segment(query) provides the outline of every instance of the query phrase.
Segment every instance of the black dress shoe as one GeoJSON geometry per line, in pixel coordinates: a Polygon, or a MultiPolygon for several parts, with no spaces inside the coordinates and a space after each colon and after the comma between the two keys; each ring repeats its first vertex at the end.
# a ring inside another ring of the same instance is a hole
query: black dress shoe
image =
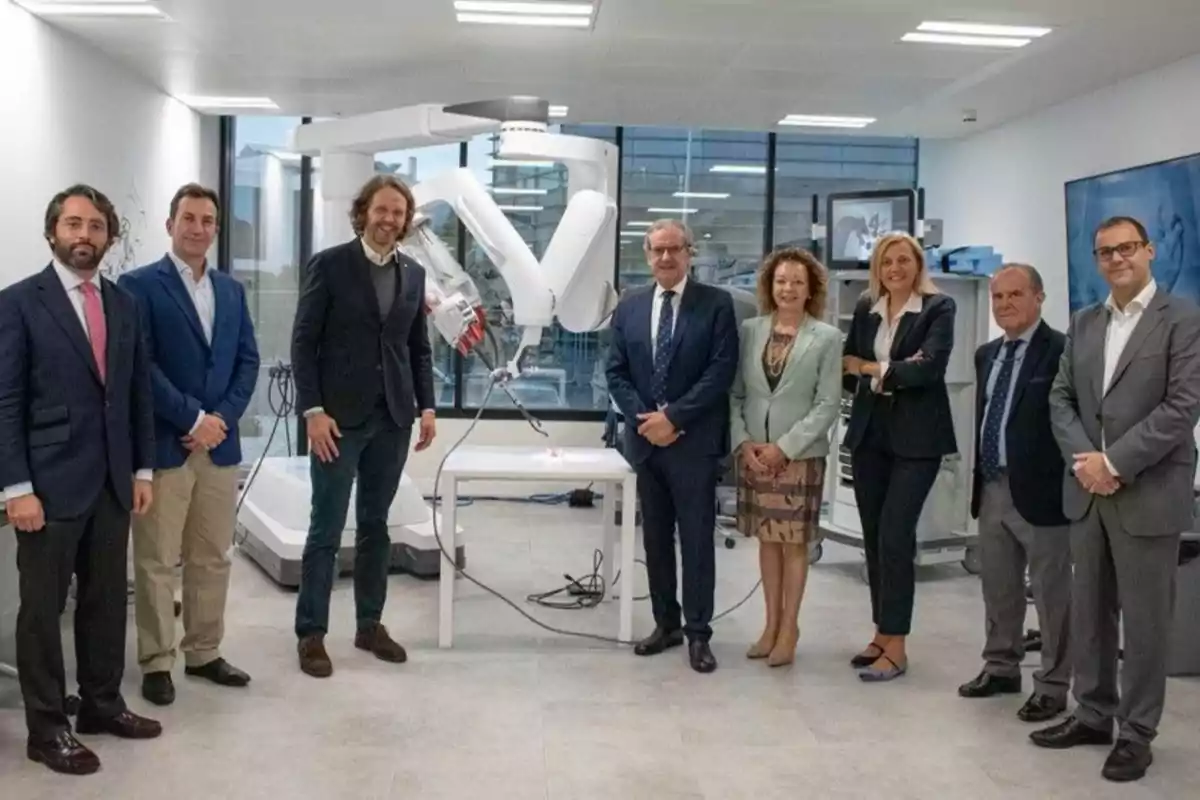
{"type": "Polygon", "coordinates": [[[681,646],[684,642],[684,637],[682,631],[678,629],[668,631],[660,627],[656,627],[655,631],[648,637],[637,644],[634,649],[635,654],[639,656],[647,656],[659,654],[670,648],[681,646]]]}
{"type": "Polygon", "coordinates": [[[1102,770],[1102,774],[1105,779],[1115,782],[1128,782],[1138,780],[1144,776],[1148,768],[1154,762],[1150,745],[1136,743],[1129,740],[1120,739],[1108,756],[1102,770]]]}
{"type": "Polygon", "coordinates": [[[689,658],[691,666],[696,672],[707,674],[716,670],[717,666],[717,662],[707,642],[701,641],[693,641],[689,643],[689,658]]]}
{"type": "Polygon", "coordinates": [[[1022,708],[1018,711],[1017,715],[1020,720],[1031,723],[1048,721],[1066,710],[1067,704],[1065,698],[1054,698],[1049,695],[1035,693],[1030,697],[1022,708]]]}
{"type": "Polygon", "coordinates": [[[141,692],[144,698],[155,705],[164,706],[172,704],[175,699],[175,690],[170,672],[165,671],[147,672],[143,677],[141,692]]]}
{"type": "Polygon", "coordinates": [[[149,739],[161,736],[162,728],[159,722],[140,716],[127,710],[108,718],[96,717],[81,713],[76,720],[76,731],[81,734],[96,734],[105,733],[124,739],[149,739]]]}
{"type": "Polygon", "coordinates": [[[1095,728],[1081,722],[1076,717],[1072,716],[1060,724],[1029,734],[1031,741],[1037,746],[1049,749],[1067,749],[1083,745],[1108,745],[1113,743],[1112,729],[1104,730],[1095,728]]]}
{"type": "Polygon", "coordinates": [[[27,744],[27,757],[34,762],[42,763],[55,772],[76,775],[85,775],[97,772],[100,768],[100,760],[93,752],[81,743],[69,732],[64,731],[48,742],[29,740],[27,744]]]}
{"type": "Polygon", "coordinates": [[[1006,694],[1019,694],[1022,690],[1022,681],[1021,676],[995,676],[984,671],[971,681],[961,685],[958,689],[959,696],[966,698],[983,698],[1006,694]]]}
{"type": "Polygon", "coordinates": [[[243,671],[232,666],[222,658],[218,658],[198,667],[185,667],[185,674],[206,679],[222,686],[233,687],[244,687],[250,683],[250,676],[243,671]]]}

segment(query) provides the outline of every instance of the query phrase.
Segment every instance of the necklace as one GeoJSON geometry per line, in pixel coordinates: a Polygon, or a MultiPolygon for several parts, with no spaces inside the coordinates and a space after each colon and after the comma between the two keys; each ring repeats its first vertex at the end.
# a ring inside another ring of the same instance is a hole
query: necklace
{"type": "Polygon", "coordinates": [[[778,322],[773,322],[771,333],[771,338],[768,344],[766,358],[766,368],[769,378],[776,379],[781,376],[788,359],[798,336],[799,324],[795,333],[790,334],[776,330],[778,322]],[[781,336],[789,336],[788,342],[778,347],[775,339],[781,336]]]}

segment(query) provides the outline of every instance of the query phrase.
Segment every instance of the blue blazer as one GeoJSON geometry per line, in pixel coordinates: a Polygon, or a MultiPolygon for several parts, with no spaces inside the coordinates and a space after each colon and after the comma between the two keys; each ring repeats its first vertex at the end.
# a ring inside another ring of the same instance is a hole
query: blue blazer
{"type": "MultiPolygon", "coordinates": [[[[737,372],[740,336],[730,293],[689,278],[683,293],[673,335],[666,389],[666,415],[682,436],[665,450],[684,457],[722,457],[728,453],[729,423],[729,392],[737,372]]],[[[653,348],[651,334],[654,288],[653,284],[631,291],[620,300],[611,320],[612,340],[606,373],[609,392],[626,419],[624,456],[632,464],[642,463],[656,447],[637,433],[638,414],[656,410],[652,392],[653,348]]]]}
{"type": "Polygon", "coordinates": [[[133,477],[138,471],[154,468],[154,427],[149,367],[134,299],[105,278],[100,280],[107,334],[106,377],[103,383],[85,331],[53,266],[0,291],[0,489],[31,482],[49,520],[74,519],[90,510],[107,481],[124,509],[131,509],[133,477]]]}
{"type": "Polygon", "coordinates": [[[213,286],[215,310],[211,347],[206,340],[191,296],[173,260],[168,257],[120,276],[119,284],[138,299],[152,365],[151,371],[154,400],[157,468],[166,469],[181,467],[189,454],[180,441],[193,427],[201,411],[218,414],[226,421],[229,431],[226,439],[209,453],[216,466],[235,466],[242,462],[238,422],[246,410],[257,384],[260,361],[254,330],[242,285],[230,276],[210,267],[207,271],[213,286]]]}

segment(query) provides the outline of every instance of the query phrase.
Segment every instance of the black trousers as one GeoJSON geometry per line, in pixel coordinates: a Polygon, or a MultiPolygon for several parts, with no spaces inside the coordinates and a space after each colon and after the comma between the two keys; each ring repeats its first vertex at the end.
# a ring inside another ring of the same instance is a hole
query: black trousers
{"type": "Polygon", "coordinates": [[[71,728],[65,709],[66,685],[60,620],[65,607],[72,575],[77,579],[74,627],[77,673],[81,701],[80,715],[104,718],[115,716],[127,709],[120,692],[125,660],[127,620],[127,559],[131,513],[122,507],[106,483],[89,512],[73,520],[47,520],[45,528],[37,532],[17,532],[20,605],[16,630],[17,666],[30,739],[46,741],[71,728]]]}
{"type": "Polygon", "coordinates": [[[669,448],[656,448],[649,458],[636,467],[651,603],[656,625],[668,631],[681,629],[681,610],[684,621],[682,628],[690,641],[706,641],[712,637],[710,623],[714,612],[716,496],[719,461],[714,458],[685,457],[671,452],[669,448]],[[678,527],[683,571],[683,603],[681,608],[677,595],[675,532],[678,527]]]}
{"type": "Polygon", "coordinates": [[[879,633],[886,636],[907,636],[911,629],[915,589],[916,528],[925,502],[940,469],[941,459],[914,459],[895,456],[888,440],[886,415],[872,418],[863,441],[853,453],[851,462],[855,496],[863,532],[872,607],[872,619],[879,633]]]}

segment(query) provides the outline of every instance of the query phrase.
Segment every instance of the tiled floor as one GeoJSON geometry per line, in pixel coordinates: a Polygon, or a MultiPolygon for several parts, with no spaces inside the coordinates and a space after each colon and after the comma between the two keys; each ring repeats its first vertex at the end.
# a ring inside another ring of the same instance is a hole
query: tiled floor
{"type": "MultiPolygon", "coordinates": [[[[298,673],[291,630],[294,594],[279,589],[240,556],[236,558],[225,654],[255,677],[248,691],[224,690],[177,675],[178,701],[158,714],[167,731],[157,742],[91,739],[105,764],[101,774],[85,778],[58,777],[24,759],[24,729],[13,683],[0,679],[0,795],[7,799],[92,798],[422,798],[650,799],[811,798],[1188,798],[1200,787],[1200,682],[1174,680],[1151,774],[1138,785],[1117,788],[1099,778],[1104,749],[1051,754],[1032,747],[1015,713],[1023,698],[966,702],[954,688],[977,672],[982,620],[978,581],[955,565],[922,570],[909,676],[890,685],[866,686],[858,681],[846,660],[869,636],[866,589],[859,576],[860,553],[828,544],[825,558],[814,568],[804,611],[800,656],[792,667],[774,671],[742,656],[759,631],[762,601],[757,597],[716,625],[714,648],[722,667],[711,677],[691,673],[682,650],[644,660],[619,647],[546,634],[470,583],[460,582],[454,650],[436,649],[436,583],[393,577],[385,622],[410,647],[411,662],[399,667],[379,662],[352,648],[352,584],[343,580],[336,589],[330,649],[337,670],[331,680],[317,681],[298,673]]],[[[590,570],[600,512],[489,502],[462,508],[470,571],[553,624],[605,634],[615,631],[616,604],[588,611],[546,611],[522,602],[526,594],[560,585],[562,573],[590,570]]],[[[718,608],[734,604],[755,584],[757,569],[754,543],[742,542],[735,550],[718,549],[718,608]]],[[[145,712],[134,668],[124,683],[131,706],[145,712]]],[[[638,634],[652,627],[646,602],[635,606],[638,634]]]]}

